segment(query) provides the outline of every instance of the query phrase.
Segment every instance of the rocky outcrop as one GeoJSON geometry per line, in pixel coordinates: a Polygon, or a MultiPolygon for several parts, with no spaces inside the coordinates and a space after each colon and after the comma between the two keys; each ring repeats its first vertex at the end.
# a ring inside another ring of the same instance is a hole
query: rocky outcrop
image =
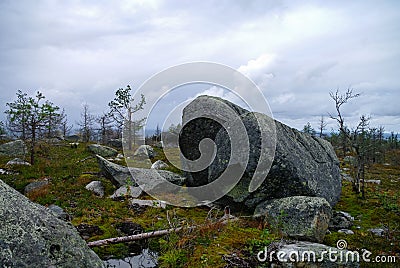
{"type": "Polygon", "coordinates": [[[93,181],[91,182],[85,186],[86,189],[92,192],[96,195],[100,197],[103,197],[104,195],[104,187],[101,181],[93,181]]]}
{"type": "Polygon", "coordinates": [[[186,179],[178,174],[168,171],[164,170],[160,170],[140,168],[130,168],[113,163],[109,161],[98,155],[97,156],[98,162],[100,167],[103,174],[108,178],[118,187],[127,185],[132,186],[138,186],[136,181],[146,182],[141,184],[144,190],[159,189],[163,189],[163,187],[169,187],[164,183],[159,181],[160,176],[167,181],[177,185],[181,186],[185,183],[186,179]]]}
{"type": "Polygon", "coordinates": [[[27,148],[25,144],[22,140],[17,140],[13,141],[0,145],[0,156],[15,156],[13,157],[20,156],[25,156],[27,152],[27,148]]]}
{"type": "Polygon", "coordinates": [[[97,155],[99,155],[103,157],[114,157],[118,155],[118,151],[110,147],[104,146],[97,144],[91,144],[87,146],[87,147],[89,151],[97,155]]]}
{"type": "Polygon", "coordinates": [[[256,217],[264,217],[266,222],[275,229],[274,231],[281,232],[287,237],[301,240],[305,240],[317,242],[322,242],[325,236],[332,213],[329,203],[323,198],[318,197],[294,196],[264,202],[258,205],[254,213],[256,217]]]}
{"type": "MultiPolygon", "coordinates": [[[[183,117],[183,126],[179,140],[179,146],[184,156],[191,161],[196,160],[200,158],[199,143],[206,138],[213,140],[217,148],[215,159],[208,167],[200,171],[184,173],[188,180],[188,186],[201,186],[216,180],[226,168],[231,156],[231,142],[227,132],[219,122],[209,118],[209,107],[213,107],[213,113],[223,118],[228,106],[234,112],[244,125],[246,132],[245,138],[249,140],[248,161],[241,179],[232,190],[217,202],[234,208],[252,211],[260,203],[267,200],[292,196],[308,196],[323,197],[333,206],[338,202],[341,191],[341,180],[339,170],[339,162],[330,143],[325,140],[300,132],[262,114],[250,112],[234,104],[220,98],[205,96],[200,96],[184,108],[183,117]],[[262,137],[260,129],[266,130],[273,134],[272,127],[275,127],[276,135],[276,148],[271,167],[268,173],[262,174],[265,178],[262,184],[254,191],[249,191],[249,187],[261,155],[269,152],[261,152],[260,145],[262,138],[272,140],[275,136],[262,137]],[[197,118],[192,119],[194,113],[197,118]],[[263,125],[259,126],[260,121],[263,125]]],[[[187,168],[187,164],[183,161],[182,165],[187,168]]]]}
{"type": "Polygon", "coordinates": [[[0,228],[0,267],[104,267],[103,263],[100,259],[87,245],[81,238],[73,226],[57,218],[46,208],[32,202],[0,180],[0,219],[1,223],[0,228]]]}

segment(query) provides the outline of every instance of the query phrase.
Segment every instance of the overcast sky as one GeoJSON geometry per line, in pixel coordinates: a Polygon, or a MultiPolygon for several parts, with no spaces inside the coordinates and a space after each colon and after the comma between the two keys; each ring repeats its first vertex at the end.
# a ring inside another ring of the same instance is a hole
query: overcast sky
{"type": "MultiPolygon", "coordinates": [[[[293,127],[301,128],[309,121],[316,129],[320,117],[335,110],[328,93],[337,89],[344,91],[350,86],[363,95],[352,101],[343,110],[350,126],[354,126],[360,115],[365,114],[372,115],[371,126],[383,125],[386,131],[400,132],[400,5],[399,1],[176,1],[49,1],[28,1],[1,0],[0,5],[0,96],[2,111],[6,109],[5,103],[15,99],[15,92],[19,89],[32,95],[38,89],[50,100],[66,110],[70,122],[76,126],[83,103],[87,103],[95,115],[107,110],[107,103],[113,98],[115,90],[129,84],[135,90],[147,79],[158,72],[173,65],[194,61],[209,61],[228,65],[250,77],[261,89],[268,101],[275,118],[293,127]]],[[[208,88],[207,93],[226,97],[230,96],[217,88],[208,88]]],[[[329,121],[328,131],[335,126],[334,121],[329,121]]],[[[160,89],[154,89],[150,94],[157,95],[160,89]]],[[[1,113],[0,120],[5,120],[5,116],[1,113]]]]}

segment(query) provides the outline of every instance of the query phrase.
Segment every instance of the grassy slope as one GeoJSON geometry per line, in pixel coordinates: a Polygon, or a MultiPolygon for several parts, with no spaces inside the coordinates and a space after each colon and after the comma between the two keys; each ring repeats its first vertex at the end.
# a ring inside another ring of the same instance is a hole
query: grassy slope
{"type": "MultiPolygon", "coordinates": [[[[104,231],[104,235],[91,237],[90,241],[121,235],[115,227],[120,222],[131,221],[141,224],[146,231],[168,228],[172,226],[200,224],[204,226],[191,232],[184,232],[178,235],[174,234],[149,240],[147,245],[161,253],[159,264],[163,267],[222,267],[227,264],[223,257],[233,263],[237,261],[236,257],[242,258],[252,266],[256,266],[255,257],[257,252],[272,241],[282,237],[262,230],[262,224],[243,216],[239,221],[224,226],[212,223],[224,214],[216,209],[210,212],[209,208],[181,208],[169,207],[165,210],[153,208],[140,212],[128,208],[128,201],[113,201],[107,198],[99,198],[84,188],[86,184],[93,180],[101,180],[105,187],[106,196],[111,195],[116,188],[106,179],[97,175],[89,175],[100,171],[94,158],[79,163],[77,162],[91,155],[82,143],[77,150],[66,146],[52,146],[42,143],[37,149],[37,163],[31,167],[17,167],[18,175],[1,175],[0,178],[21,192],[29,182],[45,178],[51,178],[49,185],[29,195],[30,199],[43,205],[57,204],[65,209],[73,218],[72,223],[76,225],[84,223],[97,225],[104,231]]],[[[399,254],[400,250],[399,244],[400,212],[399,194],[400,166],[393,166],[376,165],[368,170],[367,177],[382,180],[382,185],[368,185],[366,200],[356,197],[352,191],[350,183],[344,183],[342,197],[335,209],[347,211],[357,218],[353,229],[356,234],[351,236],[335,233],[326,236],[325,243],[334,247],[338,239],[346,239],[350,249],[366,248],[375,254],[399,254]],[[389,226],[390,232],[386,237],[378,238],[371,235],[367,228],[389,226]],[[355,226],[360,226],[359,231],[355,226]]],[[[126,243],[94,249],[102,256],[121,256],[128,253],[129,249],[126,243]]],[[[10,158],[0,156],[0,168],[5,168],[5,164],[10,158]]],[[[165,160],[165,156],[158,149],[158,157],[154,160],[161,159],[165,160]]]]}

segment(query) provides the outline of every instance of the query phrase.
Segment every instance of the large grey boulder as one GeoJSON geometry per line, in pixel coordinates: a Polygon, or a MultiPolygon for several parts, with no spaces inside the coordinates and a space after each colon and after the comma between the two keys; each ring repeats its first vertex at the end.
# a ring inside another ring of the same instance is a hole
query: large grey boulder
{"type": "Polygon", "coordinates": [[[97,144],[91,144],[87,146],[88,150],[97,155],[99,155],[103,157],[114,157],[118,155],[118,151],[110,147],[104,146],[97,144]]]}
{"type": "Polygon", "coordinates": [[[258,205],[254,213],[254,217],[264,217],[266,222],[271,226],[276,229],[275,231],[281,232],[288,237],[300,240],[305,240],[317,242],[322,242],[326,233],[332,213],[329,203],[323,198],[318,197],[294,196],[264,202],[258,205]]]}
{"type": "Polygon", "coordinates": [[[97,255],[88,247],[86,243],[79,235],[73,226],[55,217],[49,210],[42,206],[32,202],[0,180],[0,247],[0,267],[104,267],[103,263],[97,255]]]}
{"type": "Polygon", "coordinates": [[[5,156],[25,156],[27,152],[27,148],[25,144],[22,140],[17,140],[13,141],[0,145],[0,155],[5,156]]]}
{"type": "MultiPolygon", "coordinates": [[[[310,196],[323,197],[333,206],[338,202],[341,191],[341,180],[339,170],[339,162],[330,143],[325,140],[298,131],[275,120],[263,114],[250,112],[228,101],[216,97],[200,96],[184,108],[182,121],[183,126],[179,139],[179,146],[184,156],[190,160],[197,160],[200,156],[199,145],[201,140],[208,138],[215,142],[217,148],[214,161],[206,169],[196,172],[188,172],[184,174],[188,179],[188,186],[201,186],[216,180],[227,167],[231,154],[231,143],[227,131],[215,120],[208,118],[209,114],[208,108],[212,107],[214,113],[223,117],[228,107],[232,110],[243,123],[246,131],[245,138],[249,140],[250,149],[247,153],[248,161],[243,174],[239,182],[232,190],[216,202],[235,208],[253,211],[257,204],[267,200],[292,196],[310,196]],[[264,155],[270,153],[260,150],[261,139],[271,140],[274,126],[276,133],[276,148],[270,170],[263,169],[265,180],[254,192],[248,190],[260,158],[260,154],[264,155]],[[271,136],[261,137],[261,129],[266,130],[271,136]],[[192,119],[194,113],[198,118],[192,119]],[[258,121],[264,125],[259,126],[258,121]]],[[[186,168],[185,160],[182,165],[186,168]]]]}

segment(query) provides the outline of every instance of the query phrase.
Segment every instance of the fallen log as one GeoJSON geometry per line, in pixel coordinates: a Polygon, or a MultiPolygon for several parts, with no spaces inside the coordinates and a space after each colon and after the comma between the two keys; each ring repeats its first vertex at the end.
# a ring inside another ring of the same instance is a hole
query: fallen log
{"type": "MultiPolygon", "coordinates": [[[[90,247],[94,247],[107,245],[112,244],[130,242],[135,241],[162,236],[172,233],[176,233],[180,232],[184,230],[191,231],[203,225],[193,225],[195,226],[173,228],[161,230],[138,234],[134,235],[119,237],[110,238],[89,242],[87,245],[90,247]]],[[[237,221],[235,220],[239,219],[230,215],[224,215],[219,221],[214,224],[226,224],[229,222],[237,221]]]]}

